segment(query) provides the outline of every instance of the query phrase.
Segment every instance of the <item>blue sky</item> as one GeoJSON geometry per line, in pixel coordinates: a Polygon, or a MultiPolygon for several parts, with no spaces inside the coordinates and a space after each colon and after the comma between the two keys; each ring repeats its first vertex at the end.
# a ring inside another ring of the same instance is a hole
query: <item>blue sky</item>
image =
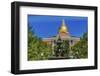
{"type": "Polygon", "coordinates": [[[71,36],[81,37],[86,31],[87,33],[88,27],[88,17],[84,17],[74,16],[54,16],[40,15],[28,15],[28,21],[29,25],[33,28],[32,29],[38,37],[42,38],[46,38],[50,37],[55,36],[57,35],[60,25],[61,27],[62,21],[63,20],[64,20],[66,25],[68,28],[68,30],[71,36]]]}

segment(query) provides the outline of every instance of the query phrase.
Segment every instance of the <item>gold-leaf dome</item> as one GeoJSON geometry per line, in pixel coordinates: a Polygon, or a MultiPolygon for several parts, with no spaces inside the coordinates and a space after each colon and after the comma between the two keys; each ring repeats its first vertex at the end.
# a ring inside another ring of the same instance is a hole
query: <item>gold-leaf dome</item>
{"type": "Polygon", "coordinates": [[[63,19],[62,24],[59,30],[59,33],[67,33],[68,32],[67,25],[66,27],[65,23],[63,19]]]}

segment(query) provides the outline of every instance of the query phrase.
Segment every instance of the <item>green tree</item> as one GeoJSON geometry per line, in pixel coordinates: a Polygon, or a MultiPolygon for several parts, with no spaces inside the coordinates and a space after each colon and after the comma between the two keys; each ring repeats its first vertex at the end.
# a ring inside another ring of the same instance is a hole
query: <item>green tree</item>
{"type": "Polygon", "coordinates": [[[64,40],[62,43],[62,47],[64,52],[62,53],[64,53],[64,57],[67,57],[68,59],[69,55],[69,50],[70,52],[69,45],[69,41],[68,40],[64,40]]]}
{"type": "Polygon", "coordinates": [[[69,50],[69,41],[67,40],[61,40],[60,36],[56,42],[55,41],[54,51],[55,53],[53,54],[57,57],[60,56],[68,58],[69,50]]]}
{"type": "Polygon", "coordinates": [[[28,35],[28,60],[41,60],[48,59],[48,57],[52,54],[51,45],[49,45],[43,42],[41,38],[38,38],[32,30],[32,27],[29,26],[28,35]]]}
{"type": "Polygon", "coordinates": [[[71,49],[73,53],[74,58],[87,58],[88,56],[88,38],[87,33],[85,33],[78,43],[71,47],[71,49]]]}

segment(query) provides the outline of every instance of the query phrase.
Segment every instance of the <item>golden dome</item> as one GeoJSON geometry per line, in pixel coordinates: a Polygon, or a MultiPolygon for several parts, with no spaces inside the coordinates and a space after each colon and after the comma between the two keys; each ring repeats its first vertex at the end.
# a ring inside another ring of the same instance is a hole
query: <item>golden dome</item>
{"type": "Polygon", "coordinates": [[[64,20],[63,19],[62,24],[59,30],[59,33],[67,33],[68,31],[68,30],[65,24],[64,20]]]}

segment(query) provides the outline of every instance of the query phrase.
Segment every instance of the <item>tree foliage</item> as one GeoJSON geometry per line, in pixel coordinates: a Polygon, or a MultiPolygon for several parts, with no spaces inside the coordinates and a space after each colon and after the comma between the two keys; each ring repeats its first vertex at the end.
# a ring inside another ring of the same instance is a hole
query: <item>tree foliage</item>
{"type": "Polygon", "coordinates": [[[57,57],[66,57],[67,59],[69,51],[70,50],[69,47],[69,41],[67,40],[61,40],[60,37],[59,38],[55,43],[54,50],[55,54],[53,54],[57,57]]]}
{"type": "Polygon", "coordinates": [[[69,50],[70,45],[69,47],[69,41],[68,40],[64,40],[62,44],[63,49],[64,53],[64,57],[67,57],[67,59],[69,54],[70,48],[69,50]]]}
{"type": "Polygon", "coordinates": [[[87,33],[85,33],[78,43],[71,47],[72,53],[73,51],[73,57],[76,58],[87,58],[88,56],[88,38],[87,33]]]}
{"type": "Polygon", "coordinates": [[[39,38],[36,36],[35,35],[33,31],[31,29],[33,28],[29,27],[28,34],[28,60],[41,60],[48,59],[48,58],[52,53],[51,49],[51,45],[49,45],[45,43],[39,38]]]}

